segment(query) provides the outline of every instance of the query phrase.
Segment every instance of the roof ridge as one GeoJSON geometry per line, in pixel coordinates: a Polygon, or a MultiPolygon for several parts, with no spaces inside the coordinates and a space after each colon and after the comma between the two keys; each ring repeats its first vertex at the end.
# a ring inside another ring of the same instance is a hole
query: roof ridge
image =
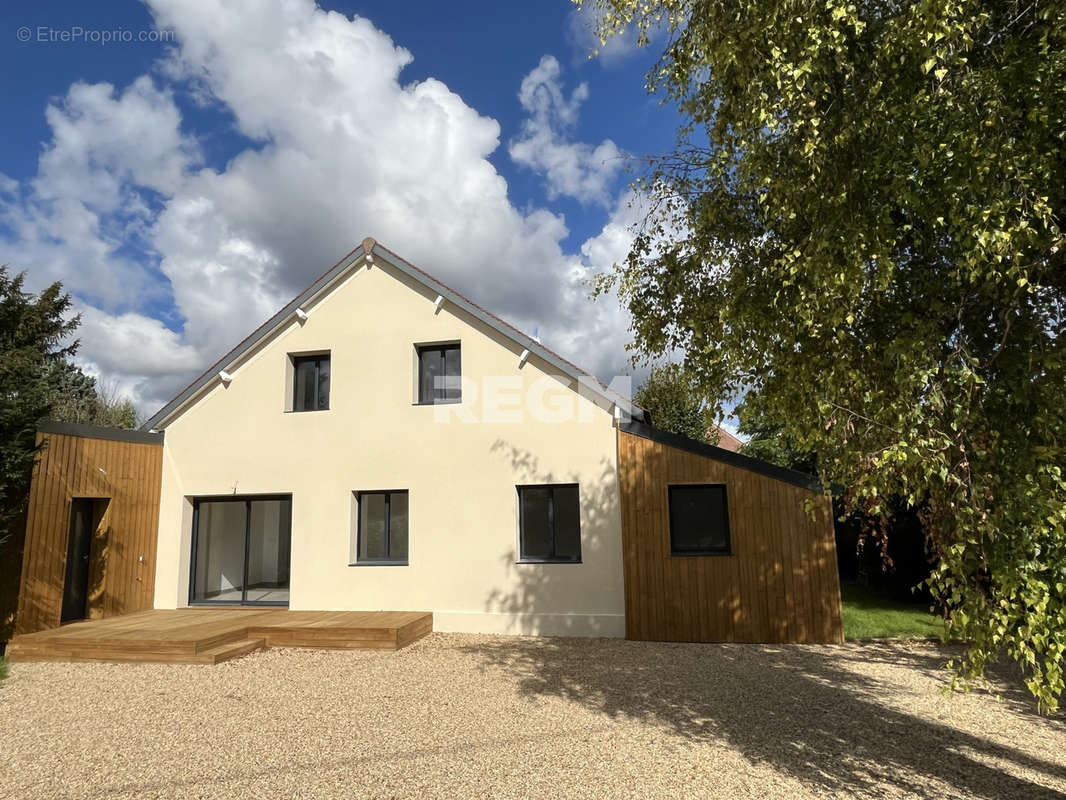
{"type": "Polygon", "coordinates": [[[361,257],[372,262],[374,250],[378,250],[405,266],[400,271],[410,270],[429,283],[437,285],[484,316],[492,319],[488,323],[511,337],[527,340],[534,347],[565,365],[571,370],[595,381],[605,398],[614,402],[621,401],[641,411],[646,411],[630,398],[626,398],[595,375],[580,367],[492,312],[483,307],[368,235],[354,248],[314,280],[301,292],[212,364],[165,404],[142,426],[142,430],[151,430],[168,418],[196,394],[209,380],[210,376],[237,358],[270,333],[301,303],[315,296],[346,268],[361,257]]]}
{"type": "MultiPolygon", "coordinates": [[[[485,308],[426,271],[401,256],[386,246],[376,242],[377,246],[421,274],[441,285],[479,310],[521,336],[535,341],[545,350],[577,371],[596,381],[604,389],[608,391],[615,391],[601,379],[564,357],[501,317],[485,308]]],[[[627,399],[632,404],[640,408],[633,400],[627,399]]],[[[375,241],[369,238],[365,241],[375,241]]]]}

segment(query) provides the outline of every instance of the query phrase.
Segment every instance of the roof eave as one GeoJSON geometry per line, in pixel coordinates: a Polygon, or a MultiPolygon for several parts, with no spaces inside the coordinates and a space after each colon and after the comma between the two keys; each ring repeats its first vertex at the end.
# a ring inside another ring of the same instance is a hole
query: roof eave
{"type": "Polygon", "coordinates": [[[756,458],[699,441],[636,421],[619,425],[620,431],[721,462],[731,466],[752,472],[817,493],[823,493],[823,487],[818,477],[756,458]]]}
{"type": "Polygon", "coordinates": [[[376,242],[368,238],[315,281],[311,285],[209,368],[140,427],[142,431],[154,431],[164,426],[188,406],[197,401],[201,394],[214,382],[219,372],[228,370],[247,353],[255,348],[292,318],[297,309],[313,300],[326,291],[352,267],[379,259],[435,292],[457,307],[505,336],[588,389],[621,412],[621,421],[646,418],[646,412],[627,398],[605,386],[593,376],[565,360],[526,334],[485,310],[432,276],[376,242]]]}
{"type": "Polygon", "coordinates": [[[217,361],[140,427],[142,431],[156,430],[170,421],[171,417],[196,400],[203,390],[213,381],[220,371],[226,370],[248,352],[253,349],[293,317],[296,310],[327,289],[346,271],[366,255],[361,247],[351,252],[247,337],[243,341],[217,361]]]}

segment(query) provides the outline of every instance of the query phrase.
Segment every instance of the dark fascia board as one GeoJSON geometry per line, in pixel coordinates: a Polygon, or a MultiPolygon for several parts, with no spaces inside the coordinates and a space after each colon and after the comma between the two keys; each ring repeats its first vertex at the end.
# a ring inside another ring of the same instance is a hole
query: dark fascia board
{"type": "Polygon", "coordinates": [[[613,405],[618,405],[628,417],[645,417],[647,412],[625,397],[615,392],[594,376],[550,350],[538,341],[473,302],[427,273],[376,242],[372,250],[374,257],[379,257],[387,263],[443,297],[451,303],[508,338],[571,378],[583,382],[588,388],[613,405]]]}
{"type": "Polygon", "coordinates": [[[358,247],[349,253],[315,281],[311,285],[209,368],[140,427],[143,432],[155,429],[197,396],[204,387],[213,381],[220,371],[231,365],[256,346],[282,324],[294,315],[295,311],[326,288],[351,266],[365,255],[363,247],[358,247]]]}
{"type": "Polygon", "coordinates": [[[260,327],[208,369],[145,423],[140,430],[149,431],[156,429],[198,396],[203,388],[213,381],[221,370],[225,370],[258,345],[292,317],[297,309],[314,299],[355,266],[379,259],[444,298],[457,307],[496,330],[573,379],[578,380],[611,404],[617,405],[623,410],[623,420],[632,417],[646,418],[646,412],[630,400],[611,390],[599,380],[559,356],[535,340],[474,303],[424,271],[369,238],[348,254],[260,327]]]}
{"type": "Polygon", "coordinates": [[[133,443],[156,444],[162,444],[164,439],[164,433],[153,433],[142,431],[64,422],[44,421],[37,427],[40,433],[64,435],[86,438],[108,440],[133,443]]]}
{"type": "Polygon", "coordinates": [[[806,473],[779,466],[770,462],[744,455],[659,429],[638,421],[619,424],[619,430],[672,447],[709,458],[815,492],[822,492],[822,485],[817,477],[806,473]]]}

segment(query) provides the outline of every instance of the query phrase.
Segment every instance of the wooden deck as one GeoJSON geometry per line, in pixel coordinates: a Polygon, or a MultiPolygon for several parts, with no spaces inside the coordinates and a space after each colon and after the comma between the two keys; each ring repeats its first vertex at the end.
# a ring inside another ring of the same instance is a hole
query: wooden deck
{"type": "Polygon", "coordinates": [[[16,636],[10,641],[6,654],[12,661],[93,661],[215,664],[267,647],[303,647],[333,649],[399,649],[432,632],[432,614],[419,612],[290,611],[286,609],[238,608],[189,608],[173,610],[153,610],[96,620],[77,622],[49,630],[16,636]]]}

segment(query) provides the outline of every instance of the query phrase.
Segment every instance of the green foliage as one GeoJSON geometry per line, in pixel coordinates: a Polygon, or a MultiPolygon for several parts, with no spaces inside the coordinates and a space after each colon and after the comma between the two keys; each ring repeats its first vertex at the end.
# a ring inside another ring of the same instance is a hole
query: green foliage
{"type": "Polygon", "coordinates": [[[89,423],[95,412],[97,397],[95,379],[87,375],[70,361],[62,360],[51,365],[47,379],[52,391],[52,405],[48,415],[52,420],[76,423],[89,423]]]}
{"type": "Polygon", "coordinates": [[[70,298],[56,282],[35,297],[23,291],[24,273],[10,276],[5,266],[0,268],[0,542],[7,537],[11,527],[21,512],[36,451],[36,432],[38,423],[52,412],[55,391],[53,382],[57,371],[76,350],[77,343],[65,343],[80,321],[78,317],[68,318],[70,298]]]}
{"type": "Polygon", "coordinates": [[[119,396],[115,388],[100,388],[93,377],[87,375],[71,362],[63,362],[55,366],[52,380],[54,391],[53,407],[49,415],[50,420],[127,429],[135,429],[139,424],[139,417],[131,399],[119,396]]]}
{"type": "Polygon", "coordinates": [[[917,603],[903,603],[893,599],[884,592],[878,592],[854,583],[843,583],[842,588],[842,618],[846,640],[883,638],[944,637],[944,622],[930,612],[927,606],[917,603]]]}
{"type": "Polygon", "coordinates": [[[697,440],[715,444],[717,440],[717,429],[707,411],[706,404],[698,383],[678,364],[668,363],[654,368],[634,394],[633,400],[650,413],[653,424],[662,429],[697,440]]]}
{"type": "Polygon", "coordinates": [[[648,77],[649,89],[676,104],[686,119],[675,152],[658,162],[642,185],[656,203],[625,263],[599,287],[615,286],[635,316],[635,348],[649,358],[679,349],[709,395],[722,402],[750,388],[793,448],[816,453],[823,483],[846,485],[845,512],[883,515],[887,496],[919,509],[937,561],[930,588],[948,613],[948,635],[969,642],[967,654],[955,667],[962,682],[980,675],[988,661],[1006,653],[1024,668],[1029,688],[1044,708],[1055,708],[1062,692],[1066,625],[1066,486],[1064,475],[1066,358],[1066,268],[1061,221],[1066,203],[1066,4],[1050,1],[933,0],[895,3],[797,3],[790,0],[597,0],[605,38],[635,24],[642,32],[664,29],[670,36],[661,60],[648,77]]]}
{"type": "Polygon", "coordinates": [[[98,398],[97,412],[94,424],[109,427],[115,427],[130,430],[138,428],[141,423],[141,419],[132,401],[127,398],[116,398],[101,394],[98,398]]]}
{"type": "Polygon", "coordinates": [[[786,437],[784,422],[772,421],[765,410],[760,406],[757,395],[749,394],[737,408],[735,412],[739,420],[739,431],[749,437],[742,449],[743,454],[762,459],[786,467],[808,473],[817,473],[817,460],[814,452],[797,449],[786,437]]]}
{"type": "Polygon", "coordinates": [[[7,677],[8,673],[8,664],[4,658],[0,657],[0,681],[7,677]]]}

